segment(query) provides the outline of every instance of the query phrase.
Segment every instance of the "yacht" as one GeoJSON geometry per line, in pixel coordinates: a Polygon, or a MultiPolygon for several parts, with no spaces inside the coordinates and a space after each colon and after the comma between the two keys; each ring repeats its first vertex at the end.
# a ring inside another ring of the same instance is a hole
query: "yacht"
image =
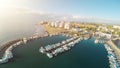
{"type": "Polygon", "coordinates": [[[53,57],[52,53],[48,53],[46,54],[49,58],[53,58],[53,57]]]}
{"type": "Polygon", "coordinates": [[[97,39],[93,42],[95,43],[99,43],[99,41],[97,39]]]}
{"type": "Polygon", "coordinates": [[[45,53],[45,50],[42,46],[39,51],[42,53],[45,53]]]}

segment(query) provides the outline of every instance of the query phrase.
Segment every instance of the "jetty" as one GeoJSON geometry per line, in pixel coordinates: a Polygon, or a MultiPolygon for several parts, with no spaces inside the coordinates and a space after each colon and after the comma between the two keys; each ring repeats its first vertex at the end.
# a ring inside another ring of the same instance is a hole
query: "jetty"
{"type": "Polygon", "coordinates": [[[59,43],[54,44],[45,46],[40,48],[39,51],[44,54],[46,54],[49,58],[53,58],[53,57],[58,55],[59,54],[69,50],[76,44],[83,39],[77,37],[73,37],[71,38],[66,40],[59,43]]]}
{"type": "Polygon", "coordinates": [[[108,45],[109,43],[109,45],[113,50],[116,56],[117,61],[120,67],[120,50],[111,40],[107,42],[108,45]]]}
{"type": "Polygon", "coordinates": [[[19,39],[6,43],[5,47],[1,50],[1,53],[3,54],[0,54],[4,56],[0,59],[0,64],[5,63],[9,61],[9,59],[13,58],[13,53],[12,52],[13,48],[14,48],[19,45],[24,43],[22,39],[19,39]]]}
{"type": "Polygon", "coordinates": [[[117,58],[116,54],[115,54],[113,49],[111,48],[112,47],[107,44],[104,44],[105,47],[107,51],[108,55],[107,56],[109,60],[110,68],[120,68],[119,63],[117,60],[117,58]]]}

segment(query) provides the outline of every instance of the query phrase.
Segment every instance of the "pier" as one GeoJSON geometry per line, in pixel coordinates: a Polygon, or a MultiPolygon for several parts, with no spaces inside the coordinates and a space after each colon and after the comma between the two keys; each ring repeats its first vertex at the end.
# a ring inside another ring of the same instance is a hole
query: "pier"
{"type": "Polygon", "coordinates": [[[70,49],[77,43],[82,39],[77,37],[73,37],[71,38],[66,40],[59,43],[54,44],[52,45],[48,45],[44,47],[41,47],[39,51],[44,54],[45,54],[50,58],[51,58],[58,55],[60,53],[62,53],[69,50],[70,49]]]}
{"type": "Polygon", "coordinates": [[[16,43],[22,40],[23,39],[18,39],[8,42],[0,47],[0,54],[2,57],[7,48],[16,43]]]}
{"type": "Polygon", "coordinates": [[[116,57],[116,62],[117,60],[119,67],[120,65],[120,50],[111,40],[106,43],[111,47],[111,50],[112,48],[116,57]]]}
{"type": "Polygon", "coordinates": [[[14,48],[19,45],[24,43],[22,39],[16,39],[18,40],[14,40],[10,42],[6,43],[5,47],[0,51],[2,54],[0,55],[4,56],[0,59],[0,64],[5,63],[9,61],[9,59],[13,58],[13,56],[12,52],[13,48],[14,48]]]}

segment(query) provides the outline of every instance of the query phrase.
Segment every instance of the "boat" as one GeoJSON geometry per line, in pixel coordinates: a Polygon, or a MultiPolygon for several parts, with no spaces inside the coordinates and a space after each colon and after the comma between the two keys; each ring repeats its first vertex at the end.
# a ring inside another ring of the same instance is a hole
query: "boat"
{"type": "Polygon", "coordinates": [[[46,54],[49,58],[53,58],[53,57],[52,53],[48,53],[46,54]]]}
{"type": "Polygon", "coordinates": [[[42,53],[45,53],[45,49],[42,47],[38,50],[42,53]]]}
{"type": "Polygon", "coordinates": [[[116,56],[113,51],[111,47],[106,44],[104,44],[105,47],[108,53],[109,62],[110,66],[110,68],[120,68],[119,65],[118,61],[117,60],[116,56]]]}
{"type": "Polygon", "coordinates": [[[96,40],[93,42],[97,44],[98,43],[100,42],[96,39],[96,40]]]}

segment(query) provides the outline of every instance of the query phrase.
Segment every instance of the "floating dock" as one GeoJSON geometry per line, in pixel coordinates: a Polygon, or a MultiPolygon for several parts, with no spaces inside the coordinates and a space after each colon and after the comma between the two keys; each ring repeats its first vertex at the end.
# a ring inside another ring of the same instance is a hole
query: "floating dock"
{"type": "Polygon", "coordinates": [[[61,42],[62,43],[57,43],[52,45],[48,45],[44,47],[42,47],[38,50],[42,53],[45,54],[50,58],[54,58],[53,57],[58,55],[59,54],[69,50],[77,43],[82,40],[81,39],[81,38],[76,37],[72,37],[72,38],[66,40],[61,42]]]}

